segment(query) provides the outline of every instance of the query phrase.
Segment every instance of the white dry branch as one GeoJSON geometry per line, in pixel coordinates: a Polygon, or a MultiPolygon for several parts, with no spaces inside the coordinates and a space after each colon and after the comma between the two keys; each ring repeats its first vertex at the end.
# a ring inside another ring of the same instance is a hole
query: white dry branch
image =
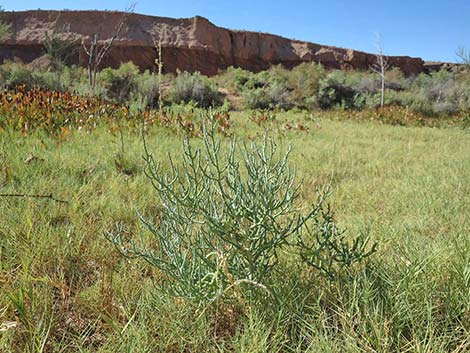
{"type": "Polygon", "coordinates": [[[380,34],[377,35],[376,48],[377,52],[376,57],[376,63],[370,66],[370,69],[377,74],[378,74],[381,80],[381,107],[385,106],[384,105],[385,90],[386,72],[390,68],[390,64],[387,58],[384,53],[382,42],[380,34]]]}
{"type": "Polygon", "coordinates": [[[463,47],[459,47],[457,50],[456,54],[458,58],[458,61],[466,67],[470,67],[470,51],[467,50],[463,47]]]}
{"type": "Polygon", "coordinates": [[[5,332],[12,329],[16,328],[18,324],[16,321],[7,321],[0,324],[0,332],[5,332]]]}

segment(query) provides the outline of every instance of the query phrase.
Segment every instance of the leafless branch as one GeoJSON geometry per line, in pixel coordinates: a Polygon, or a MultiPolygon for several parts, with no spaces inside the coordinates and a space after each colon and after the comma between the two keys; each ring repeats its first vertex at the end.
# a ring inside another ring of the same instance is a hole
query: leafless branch
{"type": "Polygon", "coordinates": [[[459,47],[457,51],[456,52],[459,62],[466,66],[470,66],[470,51],[468,51],[463,47],[459,47]]]}
{"type": "Polygon", "coordinates": [[[14,193],[10,194],[0,194],[0,197],[21,198],[36,198],[49,199],[59,203],[70,203],[67,201],[58,199],[54,197],[53,196],[52,194],[48,195],[27,194],[19,194],[14,193]]]}
{"type": "Polygon", "coordinates": [[[373,72],[379,75],[381,79],[381,107],[385,106],[384,105],[385,87],[385,82],[386,78],[385,74],[390,67],[391,66],[387,58],[384,54],[381,37],[379,33],[377,36],[376,49],[377,47],[376,62],[369,67],[373,72]]]}

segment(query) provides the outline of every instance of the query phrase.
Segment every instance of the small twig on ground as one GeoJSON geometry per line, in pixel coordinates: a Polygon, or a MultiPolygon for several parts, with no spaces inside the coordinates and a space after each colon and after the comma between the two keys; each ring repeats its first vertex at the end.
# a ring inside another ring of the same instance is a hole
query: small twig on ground
{"type": "Polygon", "coordinates": [[[32,198],[38,198],[49,199],[59,203],[69,203],[69,202],[65,200],[61,200],[54,197],[53,196],[52,194],[48,195],[44,195],[26,194],[0,194],[0,197],[13,197],[32,198]]]}

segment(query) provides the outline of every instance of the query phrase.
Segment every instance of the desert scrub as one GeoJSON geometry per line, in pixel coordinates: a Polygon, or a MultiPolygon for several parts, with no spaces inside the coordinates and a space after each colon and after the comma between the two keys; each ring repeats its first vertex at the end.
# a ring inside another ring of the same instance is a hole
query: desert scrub
{"type": "Polygon", "coordinates": [[[351,243],[347,242],[335,225],[332,213],[326,202],[329,192],[328,186],[318,192],[318,197],[304,214],[299,211],[299,199],[302,182],[297,180],[295,172],[289,163],[290,150],[283,152],[274,141],[265,136],[261,144],[254,142],[250,144],[233,139],[224,153],[217,135],[217,120],[212,117],[203,125],[202,147],[197,147],[187,137],[183,142],[181,163],[178,167],[169,156],[169,171],[164,173],[160,163],[156,161],[144,143],[145,172],[156,192],[162,211],[154,218],[160,221],[156,224],[140,216],[142,222],[155,240],[153,247],[144,241],[142,234],[139,242],[126,236],[125,228],[119,225],[116,233],[107,236],[124,255],[141,258],[161,270],[167,280],[161,288],[174,296],[205,304],[221,299],[235,298],[239,299],[247,293],[259,294],[264,298],[276,298],[276,283],[272,279],[273,271],[280,266],[281,251],[296,255],[298,260],[315,268],[319,274],[332,278],[341,269],[361,260],[374,252],[375,246],[367,252],[367,237],[360,236],[351,243]]]}
{"type": "Polygon", "coordinates": [[[104,97],[110,101],[119,104],[126,104],[131,106],[140,101],[143,110],[149,106],[156,107],[156,102],[160,93],[160,85],[159,78],[148,70],[140,73],[138,67],[131,62],[121,64],[118,69],[107,68],[100,72],[99,78],[104,89],[104,97]]]}
{"type": "Polygon", "coordinates": [[[178,72],[172,88],[169,94],[169,99],[170,103],[175,104],[188,103],[193,102],[202,108],[216,107],[222,105],[223,101],[222,97],[217,90],[217,88],[211,83],[209,79],[198,72],[193,73],[183,72],[182,73],[178,72]]]}

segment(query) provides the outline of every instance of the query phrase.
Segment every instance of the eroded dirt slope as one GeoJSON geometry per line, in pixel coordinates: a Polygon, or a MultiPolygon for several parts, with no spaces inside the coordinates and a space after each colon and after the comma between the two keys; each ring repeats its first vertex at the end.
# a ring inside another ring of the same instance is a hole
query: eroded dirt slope
{"type": "MultiPolygon", "coordinates": [[[[255,71],[269,68],[272,64],[282,64],[290,68],[302,62],[318,61],[328,68],[343,68],[368,69],[375,60],[375,55],[349,49],[345,49],[288,39],[274,35],[254,32],[230,30],[216,26],[204,18],[177,19],[131,14],[120,36],[102,65],[115,67],[123,62],[132,61],[143,69],[153,69],[156,55],[153,39],[161,42],[165,71],[174,72],[178,69],[184,71],[199,71],[204,74],[212,75],[229,66],[236,66],[255,71]]],[[[73,63],[85,65],[87,59],[84,51],[80,44],[82,40],[86,40],[98,32],[102,40],[110,37],[123,14],[119,12],[97,11],[41,11],[8,12],[5,16],[12,26],[12,36],[0,44],[0,60],[18,58],[26,62],[31,62],[44,54],[42,44],[48,35],[55,33],[64,39],[77,41],[77,48],[73,63]]],[[[388,58],[390,62],[407,74],[416,74],[425,70],[424,60],[418,58],[393,56],[388,58]]]]}

